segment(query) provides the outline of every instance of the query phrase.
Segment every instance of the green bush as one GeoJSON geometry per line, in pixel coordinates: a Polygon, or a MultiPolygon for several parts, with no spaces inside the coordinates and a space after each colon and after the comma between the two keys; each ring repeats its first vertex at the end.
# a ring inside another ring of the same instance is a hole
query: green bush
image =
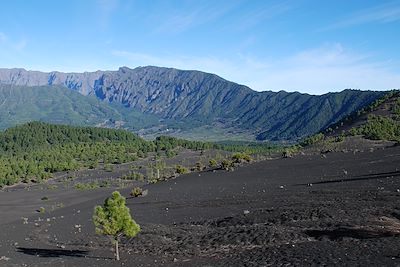
{"type": "Polygon", "coordinates": [[[319,133],[312,136],[306,138],[300,142],[300,145],[304,147],[312,145],[320,142],[324,140],[325,136],[323,133],[319,133]]]}
{"type": "Polygon", "coordinates": [[[98,182],[92,182],[88,183],[76,183],[74,186],[75,189],[80,190],[87,190],[96,189],[100,188],[100,186],[98,182]]]}
{"type": "Polygon", "coordinates": [[[249,154],[245,153],[236,153],[232,156],[232,160],[237,163],[240,163],[244,161],[249,162],[252,160],[251,156],[249,154]]]}
{"type": "Polygon", "coordinates": [[[205,166],[200,162],[197,162],[195,168],[195,170],[199,172],[204,170],[205,166]]]}
{"type": "Polygon", "coordinates": [[[41,207],[36,211],[40,213],[45,213],[45,211],[46,211],[44,207],[41,207]]]}
{"type": "Polygon", "coordinates": [[[221,168],[225,170],[230,170],[233,166],[234,168],[234,163],[232,161],[225,159],[221,162],[221,168]]]}
{"type": "Polygon", "coordinates": [[[216,160],[214,159],[210,159],[209,162],[209,167],[212,168],[216,168],[218,164],[216,160]]]}
{"type": "Polygon", "coordinates": [[[137,197],[142,195],[143,193],[143,189],[139,187],[135,187],[131,190],[130,195],[133,197],[137,197]]]}
{"type": "Polygon", "coordinates": [[[175,169],[176,173],[181,174],[185,174],[189,172],[187,168],[181,165],[176,165],[175,169]]]}

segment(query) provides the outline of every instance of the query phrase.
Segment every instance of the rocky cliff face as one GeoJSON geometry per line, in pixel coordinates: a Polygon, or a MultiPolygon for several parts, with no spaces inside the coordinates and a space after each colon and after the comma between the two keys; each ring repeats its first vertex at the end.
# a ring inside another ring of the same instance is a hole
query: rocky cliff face
{"type": "Polygon", "coordinates": [[[0,69],[0,83],[27,86],[50,85],[61,85],[85,95],[93,95],[106,102],[116,102],[135,109],[147,114],[154,114],[165,119],[185,120],[189,122],[196,121],[197,125],[209,125],[217,122],[225,127],[231,127],[248,131],[262,139],[285,140],[297,139],[316,132],[339,120],[350,113],[368,104],[380,96],[382,92],[348,90],[338,93],[332,93],[319,96],[314,96],[306,94],[281,92],[256,92],[247,87],[223,79],[217,75],[196,71],[187,71],[149,66],[132,69],[123,67],[116,71],[103,71],[79,73],[67,73],[55,72],[47,73],[17,69],[0,69]]]}
{"type": "Polygon", "coordinates": [[[94,72],[76,73],[72,73],[52,72],[48,73],[36,71],[28,71],[24,69],[0,69],[0,83],[5,84],[9,84],[21,86],[33,86],[56,85],[61,85],[73,90],[77,91],[84,95],[87,95],[93,92],[96,81],[105,73],[101,71],[94,72]]]}

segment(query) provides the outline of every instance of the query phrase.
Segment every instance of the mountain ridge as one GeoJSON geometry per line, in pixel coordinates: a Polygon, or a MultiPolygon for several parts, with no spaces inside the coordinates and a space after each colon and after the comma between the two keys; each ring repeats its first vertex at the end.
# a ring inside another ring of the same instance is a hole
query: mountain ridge
{"type": "MultiPolygon", "coordinates": [[[[217,75],[204,72],[147,66],[133,69],[122,67],[115,71],[102,71],[78,73],[49,72],[27,71],[23,69],[0,69],[0,83],[25,86],[54,85],[63,86],[87,96],[94,96],[105,102],[122,104],[127,108],[132,108],[146,114],[156,115],[164,120],[176,121],[173,125],[177,126],[172,133],[182,134],[181,127],[203,127],[213,125],[220,125],[222,129],[232,131],[236,129],[248,132],[259,140],[296,140],[319,131],[349,114],[368,104],[383,94],[383,92],[350,90],[345,90],[341,92],[318,95],[302,94],[298,92],[270,91],[257,92],[246,86],[228,81],[217,75]]],[[[184,137],[190,136],[190,132],[184,137]]]]}

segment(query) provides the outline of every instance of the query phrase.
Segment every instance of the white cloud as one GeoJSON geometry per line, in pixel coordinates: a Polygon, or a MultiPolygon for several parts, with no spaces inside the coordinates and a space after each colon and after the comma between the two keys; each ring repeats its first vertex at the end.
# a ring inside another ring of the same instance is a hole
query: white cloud
{"type": "Polygon", "coordinates": [[[392,63],[388,61],[384,62],[374,61],[371,55],[360,55],[356,53],[347,51],[341,44],[326,44],[320,47],[300,52],[289,57],[273,61],[265,61],[250,55],[237,55],[234,60],[212,57],[192,57],[169,55],[162,56],[128,52],[129,51],[112,51],[113,56],[120,58],[121,65],[127,65],[131,67],[153,65],[157,66],[172,67],[180,69],[194,69],[214,73],[232,81],[246,85],[258,91],[268,90],[279,91],[277,90],[296,91],[313,94],[320,94],[332,91],[339,91],[347,88],[381,90],[400,88],[400,74],[392,63]]]}

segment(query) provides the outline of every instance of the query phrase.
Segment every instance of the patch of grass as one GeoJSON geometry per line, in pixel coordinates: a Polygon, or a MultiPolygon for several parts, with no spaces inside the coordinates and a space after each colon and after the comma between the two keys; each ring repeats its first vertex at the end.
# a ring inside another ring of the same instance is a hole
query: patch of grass
{"type": "Polygon", "coordinates": [[[140,173],[136,172],[132,172],[128,174],[123,176],[122,179],[126,180],[143,181],[144,181],[144,175],[140,173]]]}
{"type": "Polygon", "coordinates": [[[54,190],[58,188],[58,186],[56,185],[49,185],[48,184],[47,189],[52,190],[54,190]]]}
{"type": "Polygon", "coordinates": [[[100,188],[100,186],[98,182],[93,182],[89,183],[76,183],[74,186],[75,189],[80,190],[89,190],[96,189],[100,188]]]}

